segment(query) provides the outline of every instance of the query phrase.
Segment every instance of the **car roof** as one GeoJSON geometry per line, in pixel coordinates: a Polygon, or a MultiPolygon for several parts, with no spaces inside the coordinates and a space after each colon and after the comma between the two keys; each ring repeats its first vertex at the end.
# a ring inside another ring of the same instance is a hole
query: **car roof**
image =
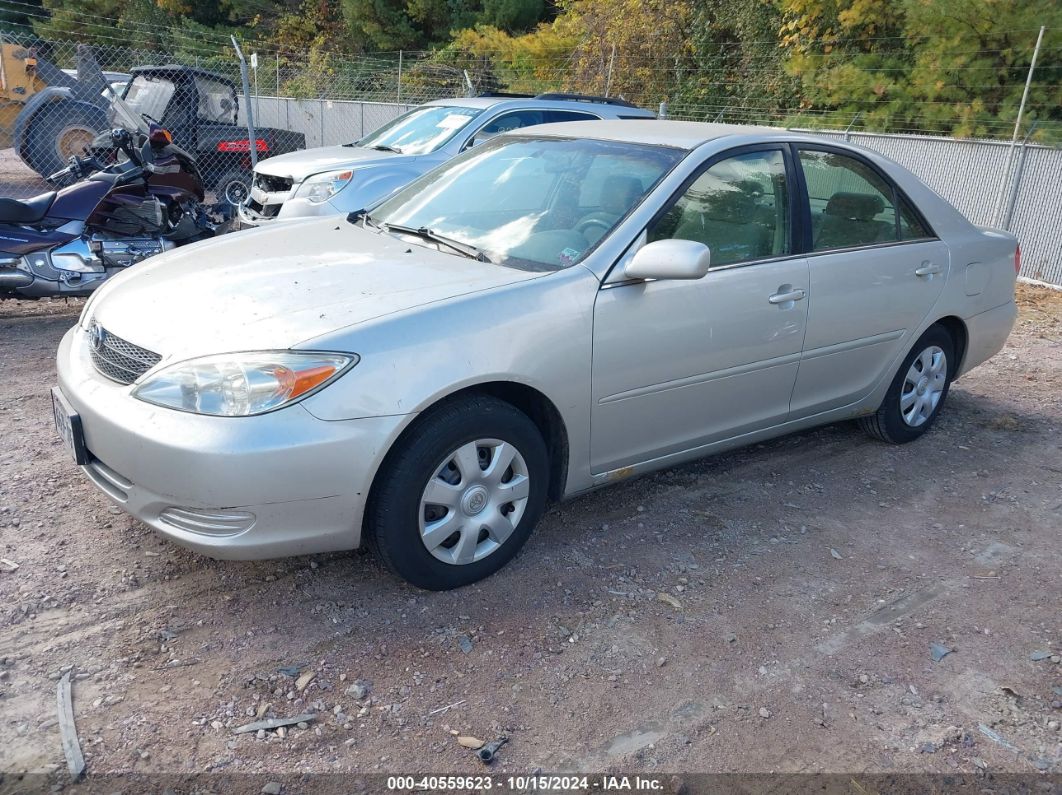
{"type": "Polygon", "coordinates": [[[541,99],[536,97],[486,96],[433,100],[423,104],[438,106],[452,106],[483,109],[507,106],[516,109],[534,108],[551,109],[578,109],[597,114],[616,116],[642,116],[648,119],[656,117],[652,111],[624,104],[616,104],[600,101],[581,100],[557,98],[551,99],[541,99]]]}
{"type": "Polygon", "coordinates": [[[621,142],[668,146],[690,150],[708,141],[731,136],[769,136],[774,139],[789,134],[786,130],[774,127],[649,119],[625,119],[621,120],[580,121],[539,125],[506,133],[512,135],[526,134],[536,136],[578,137],[621,142]]]}
{"type": "Polygon", "coordinates": [[[167,64],[163,65],[146,65],[134,67],[130,70],[133,77],[140,75],[155,75],[164,77],[171,74],[184,73],[209,78],[234,86],[236,85],[233,80],[221,74],[197,67],[186,66],[178,64],[167,64]]]}

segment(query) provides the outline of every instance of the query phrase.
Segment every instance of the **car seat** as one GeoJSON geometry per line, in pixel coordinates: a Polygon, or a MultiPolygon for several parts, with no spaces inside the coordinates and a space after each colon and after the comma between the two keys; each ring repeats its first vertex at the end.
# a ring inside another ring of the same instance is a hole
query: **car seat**
{"type": "Polygon", "coordinates": [[[814,249],[819,250],[860,246],[895,239],[894,225],[884,221],[875,220],[876,216],[883,212],[885,205],[881,195],[851,192],[837,192],[830,197],[814,232],[814,249]]]}
{"type": "Polygon", "coordinates": [[[700,242],[710,246],[712,265],[719,265],[759,258],[770,254],[773,229],[764,223],[762,209],[753,196],[742,190],[724,189],[706,193],[696,209],[692,201],[684,210],[672,237],[700,242]]]}

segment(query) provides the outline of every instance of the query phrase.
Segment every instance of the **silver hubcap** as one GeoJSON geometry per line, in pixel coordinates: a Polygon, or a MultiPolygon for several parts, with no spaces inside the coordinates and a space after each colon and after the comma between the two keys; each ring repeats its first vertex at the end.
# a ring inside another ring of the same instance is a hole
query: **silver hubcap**
{"type": "Polygon", "coordinates": [[[435,558],[453,565],[464,565],[481,560],[501,547],[519,524],[526,508],[530,484],[526,463],[517,449],[510,444],[496,439],[482,439],[463,445],[449,454],[437,468],[423,490],[419,508],[420,537],[426,548],[435,558]]]}
{"type": "Polygon", "coordinates": [[[226,200],[231,204],[236,205],[241,204],[248,194],[248,189],[244,183],[238,181],[234,181],[227,184],[224,192],[226,200]]]}
{"type": "Polygon", "coordinates": [[[938,405],[947,381],[947,362],[945,352],[937,346],[930,346],[921,352],[912,363],[906,375],[900,397],[900,410],[905,423],[912,427],[917,427],[925,423],[932,415],[938,405]]]}

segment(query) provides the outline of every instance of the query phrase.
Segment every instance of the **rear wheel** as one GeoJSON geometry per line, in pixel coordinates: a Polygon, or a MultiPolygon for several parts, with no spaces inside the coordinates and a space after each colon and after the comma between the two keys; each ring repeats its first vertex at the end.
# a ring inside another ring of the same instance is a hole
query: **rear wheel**
{"type": "Polygon", "coordinates": [[[368,544],[393,571],[416,586],[432,590],[451,589],[483,579],[504,566],[523,546],[544,510],[549,470],[547,449],[536,426],[526,415],[507,403],[483,395],[442,407],[423,419],[401,441],[380,472],[367,516],[368,544]]]}
{"type": "Polygon", "coordinates": [[[899,368],[881,405],[875,414],[860,419],[860,425],[869,434],[883,441],[898,444],[912,441],[926,432],[935,421],[947,396],[956,366],[954,340],[943,326],[935,325],[927,330],[914,346],[899,368]]]}

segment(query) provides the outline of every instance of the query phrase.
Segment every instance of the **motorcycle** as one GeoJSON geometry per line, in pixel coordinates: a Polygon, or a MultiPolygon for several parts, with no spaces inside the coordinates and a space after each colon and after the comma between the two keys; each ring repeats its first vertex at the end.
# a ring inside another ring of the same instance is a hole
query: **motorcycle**
{"type": "Polygon", "coordinates": [[[35,298],[88,295],[108,278],[147,258],[186,243],[214,236],[227,219],[211,214],[204,205],[204,186],[194,157],[173,144],[170,133],[152,120],[151,124],[133,133],[120,127],[97,138],[82,157],[72,156],[68,167],[48,178],[53,184],[74,183],[24,201],[0,197],[0,298],[35,298]]]}

